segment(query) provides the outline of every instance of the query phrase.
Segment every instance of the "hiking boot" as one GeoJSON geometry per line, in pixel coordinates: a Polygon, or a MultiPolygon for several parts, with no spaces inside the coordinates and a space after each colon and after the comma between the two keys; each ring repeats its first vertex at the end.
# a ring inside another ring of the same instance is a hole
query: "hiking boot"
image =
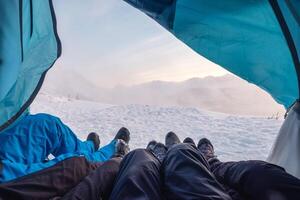
{"type": "Polygon", "coordinates": [[[199,140],[197,147],[206,159],[207,160],[212,159],[210,158],[215,158],[216,156],[214,154],[214,148],[211,142],[207,138],[203,138],[199,140]]]}
{"type": "Polygon", "coordinates": [[[153,140],[149,142],[146,148],[147,149],[149,150],[154,148],[154,146],[158,143],[154,140],[153,140]]]}
{"type": "Polygon", "coordinates": [[[120,139],[118,139],[115,146],[115,153],[114,157],[124,157],[130,150],[129,146],[124,140],[120,139]]]}
{"type": "Polygon", "coordinates": [[[98,134],[94,132],[91,132],[87,137],[86,141],[92,141],[94,145],[95,150],[96,152],[99,148],[100,144],[100,139],[98,134]]]}
{"type": "Polygon", "coordinates": [[[121,128],[120,128],[116,135],[114,139],[121,139],[127,143],[128,145],[130,138],[130,133],[128,129],[124,127],[123,127],[121,128]]]}
{"type": "Polygon", "coordinates": [[[188,137],[184,139],[183,142],[184,143],[186,143],[196,146],[195,143],[192,138],[188,137]]]}
{"type": "Polygon", "coordinates": [[[154,141],[149,142],[146,149],[152,152],[157,159],[161,162],[163,161],[164,157],[165,157],[167,152],[167,148],[164,144],[160,143],[157,143],[157,142],[153,140],[154,141]]]}
{"type": "Polygon", "coordinates": [[[165,138],[165,144],[168,149],[175,144],[181,143],[180,142],[180,140],[177,135],[173,132],[169,132],[169,134],[168,132],[165,138]]]}

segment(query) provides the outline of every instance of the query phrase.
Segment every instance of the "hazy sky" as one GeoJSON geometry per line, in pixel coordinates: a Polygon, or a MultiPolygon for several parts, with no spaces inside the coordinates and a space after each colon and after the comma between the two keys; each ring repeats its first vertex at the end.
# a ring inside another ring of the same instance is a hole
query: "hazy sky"
{"type": "Polygon", "coordinates": [[[223,75],[227,73],[226,71],[195,53],[151,19],[125,3],[121,0],[54,0],[58,24],[58,30],[63,46],[63,52],[62,56],[56,64],[52,73],[58,72],[61,69],[74,70],[100,86],[130,85],[154,80],[179,81],[194,77],[202,77],[210,75],[217,76],[223,75]]]}

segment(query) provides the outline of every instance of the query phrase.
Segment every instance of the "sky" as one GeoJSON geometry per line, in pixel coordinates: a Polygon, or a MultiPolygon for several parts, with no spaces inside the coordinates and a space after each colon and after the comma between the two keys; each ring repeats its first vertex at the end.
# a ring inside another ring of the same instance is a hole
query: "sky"
{"type": "Polygon", "coordinates": [[[177,39],[154,21],[139,11],[120,0],[53,0],[58,24],[58,31],[62,44],[63,49],[61,58],[57,62],[51,73],[58,73],[62,70],[72,70],[80,74],[98,86],[103,87],[113,87],[119,85],[132,85],[155,80],[172,81],[181,81],[195,77],[218,76],[224,75],[228,72],[192,51],[191,49],[177,39]]]}

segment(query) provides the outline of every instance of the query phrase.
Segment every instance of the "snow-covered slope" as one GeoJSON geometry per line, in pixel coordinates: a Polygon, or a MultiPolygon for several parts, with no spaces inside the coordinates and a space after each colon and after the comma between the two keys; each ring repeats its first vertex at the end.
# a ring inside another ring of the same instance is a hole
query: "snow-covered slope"
{"type": "Polygon", "coordinates": [[[270,95],[254,85],[247,82],[233,75],[227,75],[220,77],[216,77],[194,78],[181,82],[154,81],[136,85],[128,86],[118,86],[111,88],[108,86],[98,86],[93,84],[92,80],[87,80],[80,74],[70,70],[64,70],[56,67],[55,70],[51,71],[47,75],[45,83],[43,86],[42,91],[46,93],[68,97],[108,103],[109,104],[125,105],[130,104],[142,104],[172,106],[189,106],[212,111],[233,114],[267,116],[278,115],[283,116],[285,111],[283,107],[275,102],[270,95]]]}
{"type": "Polygon", "coordinates": [[[181,82],[177,82],[155,81],[128,87],[117,87],[111,90],[109,95],[105,95],[109,99],[102,99],[101,102],[107,102],[120,105],[121,104],[142,104],[171,106],[189,106],[216,112],[231,114],[266,116],[271,116],[277,113],[282,116],[284,115],[284,111],[283,107],[275,102],[271,97],[271,96],[258,87],[243,80],[233,75],[228,75],[217,77],[194,78],[181,82]]]}
{"type": "Polygon", "coordinates": [[[132,139],[130,143],[131,149],[145,147],[148,142],[153,139],[164,142],[164,137],[167,132],[172,130],[178,134],[182,140],[187,136],[191,137],[197,141],[203,137],[207,137],[212,140],[220,159],[227,160],[254,159],[264,159],[266,158],[281,125],[281,120],[270,119],[255,117],[244,117],[203,111],[193,108],[152,106],[146,105],[124,105],[120,106],[114,105],[109,105],[98,103],[65,98],[66,97],[57,97],[42,93],[36,99],[31,108],[32,113],[39,113],[43,112],[52,114],[61,118],[65,123],[69,125],[72,129],[81,139],[85,139],[89,132],[94,131],[100,134],[102,145],[110,141],[116,132],[120,127],[125,126],[130,129],[132,139]]]}

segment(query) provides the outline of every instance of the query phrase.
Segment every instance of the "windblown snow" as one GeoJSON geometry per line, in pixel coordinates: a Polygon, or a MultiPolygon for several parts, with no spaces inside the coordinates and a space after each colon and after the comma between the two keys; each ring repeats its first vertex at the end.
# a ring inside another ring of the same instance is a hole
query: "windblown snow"
{"type": "Polygon", "coordinates": [[[60,117],[80,138],[84,140],[89,132],[97,132],[101,138],[101,145],[104,145],[112,139],[119,128],[123,126],[127,127],[131,132],[130,148],[132,149],[145,147],[149,141],[154,139],[164,143],[164,136],[169,131],[173,131],[178,134],[181,140],[187,137],[192,137],[197,143],[200,138],[205,137],[209,138],[214,145],[218,157],[225,161],[233,160],[256,159],[266,159],[282,123],[282,120],[247,116],[239,116],[203,111],[197,108],[181,107],[174,107],[146,105],[110,105],[93,102],[54,96],[45,93],[41,93],[36,99],[31,108],[31,113],[48,113],[60,117]]]}

